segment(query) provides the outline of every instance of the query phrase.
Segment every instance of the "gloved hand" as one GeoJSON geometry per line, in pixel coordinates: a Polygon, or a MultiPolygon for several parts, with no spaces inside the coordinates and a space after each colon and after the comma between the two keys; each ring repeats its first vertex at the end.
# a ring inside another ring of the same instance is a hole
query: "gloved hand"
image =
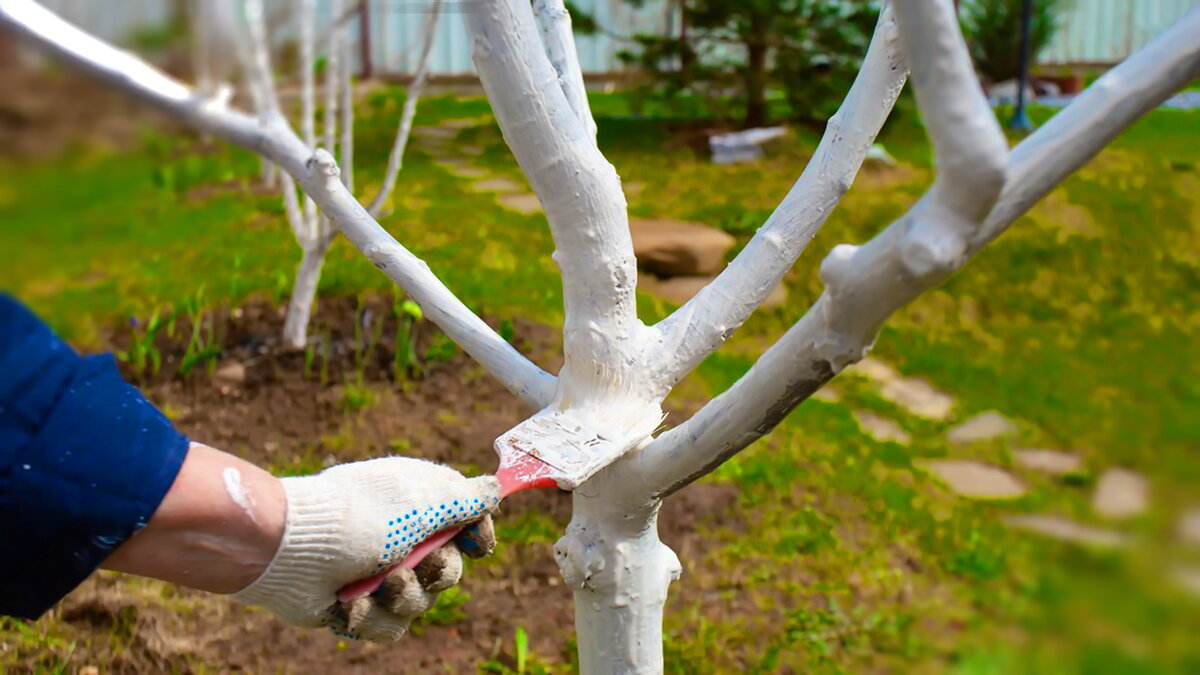
{"type": "Polygon", "coordinates": [[[431,606],[439,592],[457,583],[463,570],[458,548],[475,558],[490,552],[496,543],[490,515],[500,501],[498,482],[491,476],[469,479],[453,469],[427,461],[407,458],[385,458],[336,466],[314,476],[281,479],[287,496],[286,527],[280,547],[270,565],[257,580],[233,596],[239,601],[264,606],[286,622],[305,627],[324,626],[349,637],[390,643],[403,635],[412,620],[431,606]],[[402,560],[416,544],[440,529],[473,522],[456,540],[457,548],[448,544],[426,558],[415,570],[395,569],[376,593],[342,604],[336,599],[337,590],[348,583],[372,575],[402,560]]]}

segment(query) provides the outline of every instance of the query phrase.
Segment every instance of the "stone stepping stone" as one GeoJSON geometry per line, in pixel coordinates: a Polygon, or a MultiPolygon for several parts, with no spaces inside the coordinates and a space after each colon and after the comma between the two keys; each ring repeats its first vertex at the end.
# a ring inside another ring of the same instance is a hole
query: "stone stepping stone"
{"type": "Polygon", "coordinates": [[[1019,449],[1012,452],[1015,462],[1025,468],[1056,476],[1079,474],[1083,472],[1084,464],[1082,458],[1076,454],[1057,450],[1043,449],[1019,449]]]}
{"type": "Polygon", "coordinates": [[[489,175],[485,170],[470,166],[468,162],[460,158],[447,158],[435,160],[435,164],[445,169],[456,176],[463,178],[469,178],[478,179],[489,175]]]}
{"type": "Polygon", "coordinates": [[[1018,430],[1017,425],[997,411],[988,411],[971,418],[949,430],[946,435],[947,441],[957,444],[978,442],[1011,436],[1016,434],[1018,430]]]}
{"type": "Polygon", "coordinates": [[[1015,499],[1025,494],[1025,487],[1014,477],[1002,468],[973,460],[945,459],[922,462],[923,466],[937,477],[956,493],[962,496],[977,499],[1015,499]]]}
{"type": "Polygon", "coordinates": [[[483,155],[484,148],[474,145],[461,145],[456,148],[464,154],[475,156],[483,155]]]}
{"type": "Polygon", "coordinates": [[[461,129],[470,128],[484,124],[490,121],[491,117],[485,116],[477,118],[462,118],[446,119],[439,122],[438,126],[453,129],[461,129]]]}
{"type": "Polygon", "coordinates": [[[456,137],[459,129],[448,126],[444,124],[437,126],[426,126],[414,127],[411,132],[414,137],[425,139],[438,139],[447,140],[456,137]]]}
{"type": "Polygon", "coordinates": [[[1176,570],[1175,577],[1178,583],[1187,591],[1200,599],[1200,568],[1194,567],[1186,567],[1176,570]]]}
{"type": "MultiPolygon", "coordinates": [[[[651,274],[640,274],[638,281],[638,289],[644,292],[667,300],[677,305],[682,305],[695,295],[712,281],[717,275],[685,276],[679,276],[667,278],[661,278],[651,274]]],[[[785,305],[787,298],[787,289],[782,283],[775,287],[759,307],[768,309],[785,305]]]]}
{"type": "Polygon", "coordinates": [[[1126,538],[1123,534],[1110,530],[1084,525],[1062,517],[1051,515],[1030,514],[1028,515],[1009,516],[1004,520],[1011,526],[1051,537],[1063,541],[1101,548],[1113,548],[1125,544],[1126,538]]]}
{"type": "Polygon", "coordinates": [[[868,411],[857,410],[852,414],[862,430],[868,435],[880,442],[893,442],[903,445],[909,445],[912,437],[895,421],[868,411]]]}
{"type": "Polygon", "coordinates": [[[473,184],[472,188],[477,191],[485,191],[507,193],[523,191],[523,187],[511,179],[500,177],[496,177],[478,181],[473,184]]]}
{"type": "Polygon", "coordinates": [[[450,172],[457,176],[462,178],[479,179],[488,175],[488,172],[482,169],[468,166],[457,166],[459,167],[450,168],[450,172]]]}
{"type": "Polygon", "coordinates": [[[829,403],[835,403],[839,401],[841,397],[840,391],[835,387],[827,384],[812,394],[811,398],[829,403]]]}
{"type": "Polygon", "coordinates": [[[1149,491],[1147,481],[1137,473],[1123,468],[1114,468],[1104,472],[1097,483],[1092,502],[1093,509],[1100,515],[1109,518],[1120,519],[1133,517],[1142,514],[1147,510],[1149,502],[1149,491]]]}
{"type": "Polygon", "coordinates": [[[532,193],[517,193],[515,194],[503,194],[498,197],[500,204],[506,208],[523,213],[527,215],[543,212],[540,203],[536,195],[532,193]]]}
{"type": "Polygon", "coordinates": [[[724,268],[726,254],[736,243],[736,239],[731,235],[719,229],[699,224],[663,218],[647,219],[630,219],[630,231],[639,268],[661,277],[700,276],[716,274],[724,268]]]}
{"type": "Polygon", "coordinates": [[[917,378],[895,378],[884,383],[880,393],[883,397],[900,407],[917,416],[937,421],[942,421],[950,418],[954,405],[954,397],[935,388],[924,380],[917,378]]]}
{"type": "Polygon", "coordinates": [[[1185,543],[1191,545],[1200,546],[1200,507],[1187,510],[1180,518],[1177,530],[1179,538],[1185,543]]]}
{"type": "Polygon", "coordinates": [[[862,376],[877,383],[883,384],[899,378],[899,373],[889,365],[873,357],[867,356],[847,368],[848,372],[862,376]]]}

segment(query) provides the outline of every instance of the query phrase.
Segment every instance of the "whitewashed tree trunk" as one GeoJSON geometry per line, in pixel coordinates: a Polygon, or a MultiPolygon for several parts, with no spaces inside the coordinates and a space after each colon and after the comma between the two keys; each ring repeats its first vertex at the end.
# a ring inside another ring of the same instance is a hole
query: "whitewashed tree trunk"
{"type": "MultiPolygon", "coordinates": [[[[564,366],[557,379],[526,360],[453,296],[425,265],[385,232],[343,184],[333,154],[335,97],[326,99],[326,149],[315,149],[309,126],[302,142],[278,113],[252,117],[230,109],[219,99],[201,96],[146,64],[73,28],[30,0],[0,0],[0,22],[51,54],[202,131],[257,151],[281,167],[351,242],[420,304],[429,318],[527,404],[566,421],[547,442],[604,450],[603,469],[578,485],[573,496],[573,518],[554,550],[561,571],[575,598],[580,664],[585,673],[657,673],[662,671],[662,612],[670,583],[680,576],[680,561],[657,537],[657,514],[663,499],[703,476],[771,430],[795,407],[867,351],[889,314],[944,280],[1126,127],[1200,74],[1200,7],[1080,94],[1074,102],[1011,151],[981,93],[949,0],[895,0],[883,10],[860,74],[794,188],[730,266],[704,290],[660,324],[646,327],[633,312],[636,272],[620,180],[598,148],[563,0],[491,0],[464,14],[477,67],[502,131],[547,213],[565,291],[564,366]],[[778,283],[849,186],[910,71],[935,154],[936,181],[909,211],[865,244],[835,246],[820,267],[825,291],[808,311],[735,384],[684,422],[656,436],[663,399],[677,381],[728,338],[778,283]],[[611,438],[578,437],[579,429],[603,429],[611,438]]],[[[294,191],[284,205],[303,224],[303,210],[294,191]]],[[[256,88],[269,109],[271,89],[262,82],[256,88]]],[[[396,144],[402,149],[408,128],[402,120],[396,144]]],[[[525,422],[504,436],[511,440],[528,430],[525,422]]],[[[319,255],[301,264],[319,272],[319,255]]]]}

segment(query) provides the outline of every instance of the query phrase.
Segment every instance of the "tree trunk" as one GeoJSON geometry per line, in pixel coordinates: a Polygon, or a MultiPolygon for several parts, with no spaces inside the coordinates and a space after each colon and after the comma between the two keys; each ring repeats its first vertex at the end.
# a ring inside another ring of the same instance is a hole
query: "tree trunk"
{"type": "Polygon", "coordinates": [[[768,46],[766,37],[767,27],[765,17],[755,16],[751,19],[749,39],[746,44],[748,57],[745,85],[747,101],[744,125],[749,128],[766,126],[768,120],[768,115],[766,98],[767,78],[767,60],[768,46]]]}
{"type": "Polygon", "coordinates": [[[285,346],[294,349],[304,349],[307,342],[307,328],[318,285],[324,257],[329,245],[325,242],[318,242],[304,250],[301,262],[298,268],[286,315],[283,337],[285,346]]]}
{"type": "Polygon", "coordinates": [[[630,480],[601,473],[573,492],[573,516],[566,533],[556,544],[555,555],[565,582],[574,592],[575,618],[581,672],[586,675],[616,673],[658,674],[663,672],[662,633],[663,609],[670,583],[680,576],[681,566],[674,552],[659,540],[657,530],[658,501],[624,509],[621,505],[630,501],[624,493],[630,480]]]}

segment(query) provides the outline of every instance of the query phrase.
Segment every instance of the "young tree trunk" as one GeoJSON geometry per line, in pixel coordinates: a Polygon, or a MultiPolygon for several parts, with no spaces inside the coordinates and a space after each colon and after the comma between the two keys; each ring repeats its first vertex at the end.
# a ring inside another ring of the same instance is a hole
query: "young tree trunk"
{"type": "Polygon", "coordinates": [[[629,478],[617,472],[607,472],[595,477],[573,493],[573,515],[565,535],[556,544],[555,553],[564,581],[574,592],[575,621],[581,673],[663,673],[662,627],[663,611],[670,583],[680,577],[681,565],[674,552],[658,539],[657,520],[660,501],[628,496],[629,478]]]}
{"type": "MultiPolygon", "coordinates": [[[[561,573],[575,594],[580,661],[584,673],[662,673],[662,612],[670,582],[680,574],[679,560],[656,536],[660,501],[704,475],[773,429],[794,408],[867,350],[888,316],[949,276],[1123,129],[1200,74],[1200,7],[1104,77],[1011,151],[981,91],[949,1],[894,0],[895,13],[886,3],[861,72],[795,187],[723,274],[670,317],[650,327],[636,320],[636,272],[619,178],[597,147],[563,0],[540,0],[541,40],[529,0],[494,0],[465,15],[478,69],[505,138],[546,210],[565,287],[564,367],[557,380],[522,356],[456,298],[423,263],[379,226],[343,185],[331,152],[302,142],[278,113],[265,56],[255,59],[261,113],[256,118],[197,97],[189,88],[124,53],[75,29],[29,0],[0,0],[0,21],[90,75],[206,132],[267,156],[281,168],[289,221],[300,223],[294,180],[367,258],[408,292],[446,333],[532,407],[543,410],[513,430],[531,429],[529,447],[569,446],[579,450],[599,472],[574,484],[572,523],[554,549],[561,573]],[[837,245],[819,267],[825,290],[811,308],[735,384],[688,419],[655,436],[662,419],[660,403],[674,385],[734,332],[779,281],[851,184],[911,68],[917,104],[933,144],[937,178],[928,192],[892,224],[863,245],[837,245]],[[535,420],[572,420],[586,424],[525,425],[535,420]]],[[[292,302],[310,306],[331,232],[324,224],[313,239],[296,229],[305,249],[292,302]]],[[[261,2],[247,0],[254,16],[261,20],[261,2]]],[[[336,118],[326,125],[331,151],[336,118]]],[[[762,58],[765,121],[765,49],[762,58]]]]}
{"type": "Polygon", "coordinates": [[[768,120],[768,113],[766,97],[767,81],[767,58],[768,54],[767,31],[767,19],[756,14],[751,20],[749,38],[746,44],[748,55],[747,69],[745,78],[746,106],[744,125],[749,128],[766,126],[768,120]]]}
{"type": "Polygon", "coordinates": [[[296,275],[286,314],[283,337],[286,346],[293,349],[304,349],[307,341],[307,330],[323,264],[324,256],[328,249],[328,243],[319,241],[304,250],[296,275]]]}

